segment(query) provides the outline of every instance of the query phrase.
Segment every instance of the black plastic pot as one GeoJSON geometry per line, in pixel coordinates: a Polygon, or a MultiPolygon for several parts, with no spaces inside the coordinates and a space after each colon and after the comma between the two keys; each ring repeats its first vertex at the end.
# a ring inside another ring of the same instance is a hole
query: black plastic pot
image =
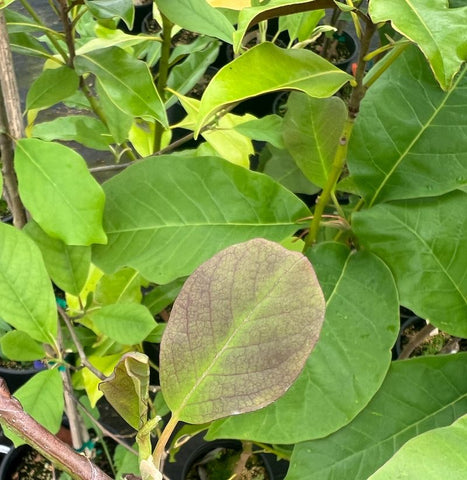
{"type": "Polygon", "coordinates": [[[14,474],[17,469],[20,462],[24,456],[31,448],[27,445],[23,445],[17,448],[12,448],[7,455],[3,458],[0,468],[0,480],[11,480],[14,474]]]}
{"type": "MultiPolygon", "coordinates": [[[[203,439],[204,432],[194,436],[184,443],[175,457],[175,462],[166,461],[164,465],[163,472],[166,476],[172,480],[186,480],[186,477],[193,465],[202,459],[211,452],[217,449],[230,449],[240,451],[242,446],[240,441],[232,440],[219,440],[208,442],[203,439]]],[[[273,454],[260,453],[259,456],[263,463],[270,480],[283,480],[287,473],[289,462],[282,460],[277,460],[273,454]]]]}
{"type": "Polygon", "coordinates": [[[42,369],[40,368],[33,368],[35,367],[24,369],[16,369],[4,367],[0,367],[0,377],[4,378],[11,393],[13,393],[19,388],[23,385],[38,372],[42,369]]]}
{"type": "Polygon", "coordinates": [[[134,21],[133,23],[133,27],[130,31],[123,21],[119,22],[118,27],[119,28],[127,33],[138,34],[144,32],[143,27],[143,22],[146,16],[150,14],[152,18],[152,13],[153,1],[148,1],[150,2],[140,5],[134,5],[135,11],[134,21]]]}

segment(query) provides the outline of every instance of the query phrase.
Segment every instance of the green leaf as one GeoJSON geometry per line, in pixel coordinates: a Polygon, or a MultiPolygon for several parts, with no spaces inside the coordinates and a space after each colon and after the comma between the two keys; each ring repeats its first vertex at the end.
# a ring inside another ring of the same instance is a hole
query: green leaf
{"type": "Polygon", "coordinates": [[[34,241],[41,251],[44,262],[50,277],[57,286],[64,291],[76,296],[80,293],[86,281],[90,266],[91,254],[91,250],[89,246],[81,246],[67,245],[59,239],[53,238],[45,233],[36,222],[30,221],[23,229],[34,241]]]}
{"type": "Polygon", "coordinates": [[[402,201],[378,205],[368,210],[353,214],[353,228],[361,244],[381,257],[392,270],[398,287],[401,304],[412,310],[420,317],[429,319],[435,326],[453,335],[467,337],[467,325],[465,321],[467,317],[467,252],[463,247],[467,233],[467,220],[465,214],[467,206],[467,193],[458,191],[439,197],[402,201]]]}
{"type": "Polygon", "coordinates": [[[57,329],[57,321],[55,301],[51,284],[41,256],[41,252],[31,239],[23,232],[6,224],[0,223],[0,250],[2,254],[0,258],[0,296],[2,300],[0,304],[0,317],[15,328],[26,332],[37,341],[53,344],[57,329]]]}
{"type": "Polygon", "coordinates": [[[156,315],[171,304],[175,299],[180,291],[186,279],[182,278],[165,285],[160,285],[154,288],[154,289],[144,296],[142,303],[148,308],[153,315],[156,315]]]}
{"type": "Polygon", "coordinates": [[[263,2],[261,6],[254,6],[247,8],[243,8],[239,13],[237,30],[234,34],[234,48],[237,52],[240,48],[243,37],[249,28],[261,21],[280,16],[315,10],[319,10],[327,8],[335,8],[335,3],[331,0],[271,0],[267,2],[263,2]]]}
{"type": "Polygon", "coordinates": [[[391,348],[395,341],[399,330],[399,317],[397,295],[393,279],[387,267],[375,256],[366,252],[352,253],[345,245],[334,243],[323,243],[313,248],[311,258],[327,301],[325,319],[319,340],[307,363],[303,372],[287,393],[273,404],[260,411],[232,417],[216,423],[210,428],[207,438],[238,438],[270,443],[290,444],[314,438],[324,437],[344,426],[366,406],[383,381],[391,361],[391,348]]]}
{"type": "Polygon", "coordinates": [[[85,0],[85,3],[93,15],[99,19],[119,18],[123,20],[129,29],[133,28],[134,14],[133,0],[85,0]]]}
{"type": "MultiPolygon", "coordinates": [[[[139,464],[138,455],[130,451],[125,447],[121,445],[117,445],[113,456],[113,460],[117,469],[116,478],[124,478],[125,474],[129,472],[139,472],[139,464]]],[[[135,450],[137,448],[134,446],[135,450]]]]}
{"type": "Polygon", "coordinates": [[[124,345],[133,345],[142,342],[146,337],[155,328],[156,323],[149,311],[146,307],[140,304],[132,303],[119,303],[121,304],[108,305],[101,308],[90,314],[90,316],[95,325],[106,335],[110,338],[124,345]]]}
{"type": "Polygon", "coordinates": [[[223,14],[211,6],[204,0],[178,0],[175,2],[172,0],[157,0],[157,6],[164,15],[174,23],[188,30],[218,38],[228,43],[232,43],[232,37],[234,30],[231,24],[223,14]]]}
{"type": "Polygon", "coordinates": [[[33,56],[45,59],[50,59],[50,52],[44,47],[42,43],[28,33],[12,33],[9,37],[9,43],[12,51],[20,54],[33,56]]]}
{"type": "Polygon", "coordinates": [[[88,171],[86,164],[82,157],[73,150],[63,145],[32,139],[21,139],[16,143],[15,160],[15,166],[18,177],[20,196],[26,208],[30,211],[32,216],[46,233],[53,237],[58,238],[71,245],[89,245],[93,243],[106,243],[106,237],[101,224],[104,205],[104,195],[101,188],[88,171]]]}
{"type": "Polygon", "coordinates": [[[390,480],[398,478],[404,478],[430,480],[437,480],[441,478],[449,478],[449,480],[464,480],[467,469],[466,450],[465,446],[467,441],[467,415],[465,415],[449,426],[435,429],[424,433],[410,440],[382,467],[369,478],[373,480],[390,480]]]}
{"type": "Polygon", "coordinates": [[[212,157],[188,157],[168,155],[148,158],[128,168],[108,181],[103,185],[106,195],[106,206],[104,221],[110,243],[103,247],[97,246],[93,251],[93,261],[103,270],[110,273],[124,266],[129,266],[138,270],[145,279],[163,284],[189,274],[205,260],[226,246],[260,236],[279,241],[297,231],[296,220],[310,215],[308,208],[295,196],[268,177],[234,165],[221,159],[212,157]]]}
{"type": "Polygon", "coordinates": [[[209,121],[214,114],[225,106],[262,94],[286,89],[302,91],[313,97],[323,98],[331,96],[348,81],[353,81],[353,77],[334,66],[326,60],[309,50],[301,49],[289,50],[283,49],[269,42],[265,42],[253,47],[221,69],[210,82],[204,93],[201,102],[196,131],[199,132],[200,128],[209,121]]]}
{"type": "Polygon", "coordinates": [[[42,345],[36,341],[26,332],[18,330],[12,330],[3,335],[0,340],[1,350],[3,355],[12,360],[20,362],[26,362],[45,358],[46,354],[42,345]]]}
{"type": "Polygon", "coordinates": [[[1,0],[0,5],[0,9],[2,9],[6,7],[12,3],[13,3],[14,0],[1,0]]]}
{"type": "Polygon", "coordinates": [[[26,103],[27,110],[46,108],[56,104],[70,96],[77,91],[79,84],[79,77],[74,70],[66,66],[62,66],[58,68],[44,70],[31,86],[27,94],[26,103]]]}
{"type": "Polygon", "coordinates": [[[154,119],[167,126],[167,119],[164,105],[161,100],[153,81],[149,68],[144,62],[136,59],[131,55],[118,47],[111,47],[78,55],[75,59],[75,68],[80,75],[90,72],[97,76],[99,83],[113,103],[120,109],[126,113],[149,120],[154,119]]]}
{"type": "Polygon", "coordinates": [[[235,129],[237,132],[254,140],[267,142],[277,148],[284,148],[284,142],[282,136],[282,127],[283,119],[278,115],[268,115],[261,118],[252,120],[236,125],[235,129]]]}
{"type": "Polygon", "coordinates": [[[449,90],[452,85],[453,79],[463,63],[467,60],[467,38],[465,32],[465,26],[467,22],[467,6],[460,8],[450,9],[446,0],[412,0],[408,2],[404,0],[371,0],[369,8],[369,12],[374,22],[382,22],[390,20],[394,28],[406,37],[416,43],[429,61],[436,78],[444,90],[449,90]]]}
{"type": "Polygon", "coordinates": [[[266,162],[263,172],[274,179],[293,192],[307,194],[311,195],[317,193],[320,189],[309,181],[298,167],[296,163],[287,150],[280,150],[269,146],[261,152],[260,161],[266,162]]]}
{"type": "Polygon", "coordinates": [[[59,117],[49,122],[44,122],[34,125],[32,129],[32,135],[46,141],[58,140],[67,141],[76,141],[87,147],[99,150],[109,150],[109,146],[113,141],[108,129],[99,119],[84,115],[70,115],[65,117],[59,117]]]}
{"type": "Polygon", "coordinates": [[[443,194],[467,184],[467,129],[463,109],[458,106],[467,103],[467,76],[464,69],[449,92],[443,92],[436,83],[422,55],[415,47],[407,49],[404,53],[378,82],[370,88],[362,103],[349,146],[349,170],[368,205],[395,199],[423,197],[443,194]]]}
{"type": "Polygon", "coordinates": [[[296,39],[300,42],[308,39],[313,35],[313,30],[317,27],[319,22],[325,15],[325,10],[316,10],[312,11],[289,15],[280,17],[279,22],[280,30],[287,30],[289,35],[292,40],[296,39]]]}
{"type": "Polygon", "coordinates": [[[307,259],[301,253],[291,252],[277,244],[260,238],[230,247],[220,252],[203,264],[189,277],[176,300],[161,343],[160,362],[160,381],[164,398],[175,416],[189,423],[203,423],[229,415],[251,411],[264,407],[283,395],[301,371],[318,338],[324,316],[325,302],[313,269],[307,259]]]}
{"type": "Polygon", "coordinates": [[[322,99],[310,97],[302,93],[292,92],[287,103],[287,112],[284,117],[283,134],[286,149],[288,150],[303,173],[311,182],[321,187],[325,186],[330,172],[339,141],[347,115],[347,107],[340,98],[334,97],[322,99]]]}
{"type": "MultiPolygon", "coordinates": [[[[393,363],[382,386],[363,412],[348,425],[334,434],[322,439],[301,443],[295,446],[286,480],[301,480],[305,478],[322,479],[338,479],[367,480],[370,475],[385,462],[409,439],[431,429],[448,425],[467,412],[467,354],[462,354],[416,358],[393,363]]],[[[369,360],[368,369],[372,369],[372,364],[369,360]]]]}
{"type": "Polygon", "coordinates": [[[98,386],[104,394],[106,399],[130,426],[136,429],[140,429],[146,421],[148,404],[149,370],[149,361],[147,356],[136,352],[132,352],[124,355],[116,366],[112,375],[98,386]]]}
{"type": "Polygon", "coordinates": [[[94,298],[96,302],[104,305],[122,303],[140,303],[142,298],[141,286],[145,282],[136,270],[129,268],[124,268],[113,274],[109,275],[104,275],[99,281],[96,287],[94,298]]]}
{"type": "MultiPolygon", "coordinates": [[[[63,385],[60,373],[57,368],[52,370],[45,370],[37,373],[25,384],[16,391],[14,395],[21,403],[25,411],[48,430],[52,433],[57,433],[61,425],[64,408],[64,398],[63,385]]],[[[12,440],[16,447],[25,443],[22,439],[13,434],[6,428],[2,427],[6,436],[12,440]]]]}

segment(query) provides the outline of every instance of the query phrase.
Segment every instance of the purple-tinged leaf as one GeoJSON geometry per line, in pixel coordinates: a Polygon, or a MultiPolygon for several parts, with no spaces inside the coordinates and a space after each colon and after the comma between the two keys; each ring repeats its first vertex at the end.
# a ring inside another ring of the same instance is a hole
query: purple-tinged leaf
{"type": "Polygon", "coordinates": [[[175,303],[161,343],[160,366],[161,385],[165,400],[175,416],[189,423],[202,423],[230,415],[252,411],[272,403],[288,389],[302,369],[319,336],[324,316],[325,301],[311,264],[301,253],[290,251],[275,243],[260,238],[229,247],[220,252],[199,267],[187,280],[175,303]]]}

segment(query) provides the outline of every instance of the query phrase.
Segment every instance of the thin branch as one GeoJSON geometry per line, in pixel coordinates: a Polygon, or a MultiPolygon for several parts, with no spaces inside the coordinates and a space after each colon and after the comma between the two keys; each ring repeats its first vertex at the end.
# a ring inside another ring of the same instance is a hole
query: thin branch
{"type": "Polygon", "coordinates": [[[427,324],[415,335],[407,345],[405,345],[403,349],[398,358],[399,359],[408,359],[415,349],[423,343],[431,334],[437,327],[431,324],[427,324]]]}
{"type": "Polygon", "coordinates": [[[84,366],[88,368],[91,372],[101,380],[104,381],[108,378],[100,371],[89,362],[84,352],[84,350],[75,332],[72,324],[70,319],[64,309],[58,305],[57,306],[58,312],[65,323],[70,333],[70,335],[76,347],[81,361],[84,366]]]}
{"type": "Polygon", "coordinates": [[[15,398],[11,396],[4,380],[0,378],[0,422],[7,427],[60,469],[69,474],[73,479],[84,480],[111,480],[111,478],[90,461],[88,458],[75,452],[70,446],[63,442],[41,425],[24,411],[19,401],[15,398]]]}

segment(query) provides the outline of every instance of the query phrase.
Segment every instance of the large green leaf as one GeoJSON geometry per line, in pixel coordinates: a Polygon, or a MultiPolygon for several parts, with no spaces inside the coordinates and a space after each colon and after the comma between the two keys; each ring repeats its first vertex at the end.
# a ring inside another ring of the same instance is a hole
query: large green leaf
{"type": "Polygon", "coordinates": [[[134,2],[131,0],[85,0],[85,3],[93,15],[99,19],[120,18],[124,21],[129,29],[133,28],[134,14],[134,2]]]}
{"type": "Polygon", "coordinates": [[[198,131],[217,111],[226,106],[265,93],[287,89],[302,91],[313,97],[323,98],[331,96],[348,81],[353,81],[353,77],[334,66],[329,62],[311,51],[302,49],[290,50],[283,49],[269,42],[265,42],[253,47],[221,69],[213,78],[204,93],[201,102],[197,127],[198,131]]]}
{"type": "Polygon", "coordinates": [[[287,104],[287,112],[284,118],[283,135],[286,148],[292,156],[306,177],[313,183],[321,187],[326,184],[347,115],[347,107],[341,99],[336,97],[322,99],[312,98],[302,93],[294,92],[289,96],[287,104]]]}
{"type": "MultiPolygon", "coordinates": [[[[467,354],[461,354],[431,357],[422,357],[393,363],[382,386],[363,412],[348,425],[334,434],[322,439],[302,443],[295,446],[286,480],[321,479],[339,479],[366,480],[372,473],[383,464],[409,439],[421,433],[434,428],[448,425],[467,412],[467,354]]],[[[372,369],[372,363],[370,359],[367,368],[372,369]]],[[[319,421],[319,417],[315,417],[315,421],[319,421]]],[[[416,479],[410,476],[405,478],[416,479]]]]}
{"type": "Polygon", "coordinates": [[[448,0],[372,0],[368,9],[374,22],[382,22],[390,20],[394,28],[408,38],[416,43],[428,59],[438,81],[443,89],[447,90],[451,87],[454,76],[459,70],[461,64],[467,60],[467,35],[465,27],[467,23],[467,6],[455,9],[449,8],[448,0]]]}
{"type": "MultiPolygon", "coordinates": [[[[62,420],[64,408],[64,398],[63,385],[60,373],[58,369],[41,371],[37,373],[25,384],[16,391],[14,395],[21,403],[25,411],[48,430],[52,433],[57,433],[60,427],[62,420]]],[[[5,433],[14,443],[16,447],[25,443],[24,441],[5,428],[5,433]]]]}
{"type": "Polygon", "coordinates": [[[109,150],[109,145],[115,141],[110,135],[108,128],[97,118],[85,115],[66,115],[68,116],[55,118],[49,122],[44,122],[34,125],[32,129],[32,135],[43,140],[50,141],[54,140],[71,141],[76,141],[87,147],[99,150],[109,150]]]}
{"type": "Polygon", "coordinates": [[[324,317],[325,301],[315,274],[308,260],[300,253],[290,251],[275,243],[260,239],[254,239],[247,242],[228,247],[203,264],[188,278],[175,302],[161,343],[160,364],[160,378],[162,391],[168,405],[177,417],[190,423],[203,423],[229,415],[247,412],[266,406],[284,394],[301,371],[318,338],[324,317]]]}
{"type": "Polygon", "coordinates": [[[138,352],[133,352],[124,355],[116,366],[112,375],[98,386],[109,402],[128,424],[137,429],[141,428],[147,419],[148,399],[149,375],[149,360],[147,356],[138,352]]]}
{"type": "Polygon", "coordinates": [[[144,278],[162,284],[189,274],[205,260],[226,246],[260,236],[279,241],[296,231],[295,221],[310,214],[308,209],[298,198],[265,175],[259,174],[214,157],[157,156],[148,158],[130,167],[104,184],[106,203],[104,222],[109,241],[105,247],[96,246],[93,252],[94,262],[106,272],[112,272],[123,266],[131,266],[140,272],[144,278]]]}
{"type": "Polygon", "coordinates": [[[77,152],[63,145],[30,138],[19,140],[16,145],[15,158],[15,167],[18,178],[20,195],[25,206],[30,211],[32,216],[46,233],[55,238],[59,238],[69,245],[89,245],[93,243],[106,243],[106,236],[102,228],[102,217],[105,199],[102,189],[89,172],[84,160],[77,152]]]}
{"type": "Polygon", "coordinates": [[[235,51],[239,50],[243,37],[248,29],[255,24],[268,19],[283,15],[288,15],[308,11],[330,8],[335,8],[335,2],[332,0],[271,0],[258,5],[254,6],[242,9],[239,14],[237,31],[234,34],[234,47],[235,51]]]}
{"type": "Polygon", "coordinates": [[[467,80],[466,69],[460,74],[449,92],[443,92],[436,83],[422,55],[414,47],[408,49],[379,81],[370,88],[362,103],[349,146],[348,166],[351,174],[368,205],[394,199],[424,197],[442,194],[467,184],[467,127],[463,109],[459,106],[467,104],[467,80]]]}
{"type": "Polygon", "coordinates": [[[228,43],[232,43],[232,38],[234,30],[231,24],[221,12],[212,7],[204,0],[178,0],[174,2],[173,0],[157,0],[157,5],[161,12],[174,23],[188,30],[218,38],[228,43]]]}
{"type": "Polygon", "coordinates": [[[0,223],[0,317],[17,329],[27,332],[30,336],[39,341],[53,344],[57,329],[57,318],[53,290],[39,249],[27,235],[19,230],[6,224],[0,223]]]}
{"type": "Polygon", "coordinates": [[[142,295],[141,288],[144,281],[137,271],[130,268],[123,268],[115,273],[108,275],[103,275],[97,284],[94,295],[94,300],[101,305],[105,305],[121,303],[140,303],[142,299],[142,295]]]}
{"type": "Polygon", "coordinates": [[[382,383],[391,360],[391,348],[397,336],[399,324],[397,294],[392,277],[387,267],[375,256],[366,252],[353,253],[342,244],[324,243],[314,248],[310,257],[327,300],[325,322],[318,342],[302,374],[286,394],[276,402],[260,411],[232,417],[215,423],[209,430],[208,438],[239,438],[271,443],[292,443],[325,436],[344,426],[364,408],[382,383]]]}
{"type": "Polygon", "coordinates": [[[148,120],[155,119],[167,126],[167,119],[164,106],[156,89],[148,66],[125,51],[117,47],[110,47],[78,55],[75,59],[75,68],[79,74],[92,73],[98,78],[99,83],[116,106],[123,111],[136,117],[141,117],[148,120]]]}
{"type": "Polygon", "coordinates": [[[40,249],[48,272],[54,283],[62,290],[73,295],[79,295],[86,281],[90,266],[91,254],[91,250],[89,246],[83,246],[67,245],[59,239],[53,238],[46,234],[37,223],[31,221],[24,227],[24,231],[33,239],[40,249]]]}
{"type": "Polygon", "coordinates": [[[416,480],[437,480],[444,478],[451,480],[465,480],[467,469],[467,415],[465,415],[449,426],[435,429],[424,433],[410,440],[382,467],[369,478],[373,480],[392,480],[398,478],[404,478],[416,480]]]}
{"type": "Polygon", "coordinates": [[[2,355],[9,359],[20,362],[25,362],[42,359],[46,357],[46,354],[42,344],[34,340],[29,334],[24,331],[18,330],[12,330],[4,334],[0,337],[0,342],[2,355]]]}
{"type": "Polygon", "coordinates": [[[96,326],[106,335],[110,338],[124,345],[134,345],[142,342],[157,325],[155,321],[147,308],[141,304],[131,303],[119,303],[121,304],[108,305],[101,308],[89,315],[96,326]]]}
{"type": "Polygon", "coordinates": [[[79,84],[79,77],[74,70],[66,66],[62,66],[58,68],[44,70],[38,78],[32,84],[28,92],[26,100],[26,108],[30,109],[45,108],[53,105],[65,99],[77,91],[79,84]]]}
{"type": "Polygon", "coordinates": [[[368,210],[356,213],[353,218],[353,227],[361,244],[381,257],[391,269],[395,277],[399,292],[401,303],[446,332],[463,337],[467,337],[467,251],[464,247],[467,234],[467,219],[465,214],[467,207],[467,193],[456,191],[441,197],[402,201],[378,205],[368,210]]]}

